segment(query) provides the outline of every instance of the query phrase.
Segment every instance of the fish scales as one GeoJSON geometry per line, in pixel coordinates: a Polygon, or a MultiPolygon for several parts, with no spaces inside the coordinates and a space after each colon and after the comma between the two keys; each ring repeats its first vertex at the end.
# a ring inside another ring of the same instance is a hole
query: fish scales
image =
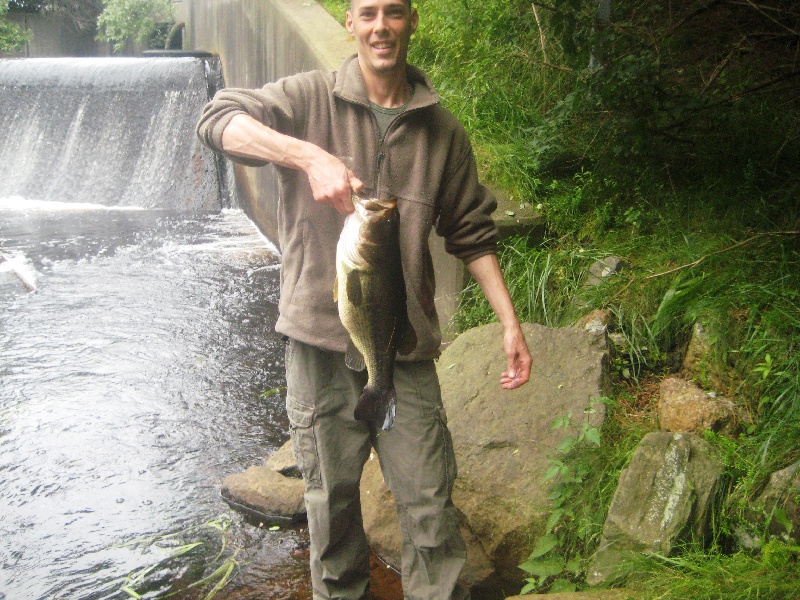
{"type": "Polygon", "coordinates": [[[355,212],[347,217],[337,245],[337,281],[334,292],[341,321],[351,337],[346,356],[346,364],[356,371],[367,370],[367,382],[354,412],[355,418],[373,423],[386,431],[391,428],[396,412],[396,394],[393,382],[394,366],[397,353],[408,354],[416,347],[416,337],[408,319],[399,243],[399,213],[394,199],[382,200],[353,197],[355,212]]]}

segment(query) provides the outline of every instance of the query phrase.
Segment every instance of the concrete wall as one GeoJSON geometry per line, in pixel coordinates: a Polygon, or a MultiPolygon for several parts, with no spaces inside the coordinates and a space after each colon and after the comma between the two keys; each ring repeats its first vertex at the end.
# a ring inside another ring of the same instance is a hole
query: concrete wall
{"type": "MultiPolygon", "coordinates": [[[[175,3],[178,20],[185,21],[184,49],[210,51],[220,56],[226,87],[256,88],[284,76],[312,69],[336,70],[344,58],[356,52],[355,43],[340,24],[313,0],[185,0],[175,3]]],[[[277,240],[276,216],[277,188],[271,167],[256,169],[236,165],[235,170],[237,191],[242,208],[271,240],[277,240]]],[[[437,280],[437,308],[442,326],[446,325],[456,308],[458,296],[464,285],[465,271],[463,264],[445,253],[441,239],[432,235],[431,246],[437,280]]]]}

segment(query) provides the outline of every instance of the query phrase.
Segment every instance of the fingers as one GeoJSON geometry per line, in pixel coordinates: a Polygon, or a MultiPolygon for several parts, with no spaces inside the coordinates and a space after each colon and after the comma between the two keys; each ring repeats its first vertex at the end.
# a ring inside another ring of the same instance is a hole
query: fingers
{"type": "Polygon", "coordinates": [[[316,147],[313,161],[309,163],[307,170],[308,178],[314,200],[332,207],[342,214],[348,214],[354,211],[352,200],[352,191],[363,188],[363,184],[340,159],[316,147]]]}
{"type": "Polygon", "coordinates": [[[520,329],[504,336],[504,348],[507,359],[507,370],[501,374],[501,387],[504,389],[515,389],[523,385],[529,381],[532,359],[523,335],[520,329]]]}
{"type": "Polygon", "coordinates": [[[364,187],[364,183],[359,179],[351,172],[351,176],[349,181],[352,191],[358,194],[362,191],[364,187]]]}

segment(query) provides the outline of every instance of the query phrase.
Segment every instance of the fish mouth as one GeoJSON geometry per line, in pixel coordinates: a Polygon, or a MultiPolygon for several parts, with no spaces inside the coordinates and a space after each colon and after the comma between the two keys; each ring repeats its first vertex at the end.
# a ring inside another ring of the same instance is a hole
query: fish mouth
{"type": "Polygon", "coordinates": [[[356,211],[365,215],[372,213],[380,213],[397,208],[397,200],[395,197],[383,198],[366,198],[359,196],[354,193],[352,196],[352,200],[356,211]]]}

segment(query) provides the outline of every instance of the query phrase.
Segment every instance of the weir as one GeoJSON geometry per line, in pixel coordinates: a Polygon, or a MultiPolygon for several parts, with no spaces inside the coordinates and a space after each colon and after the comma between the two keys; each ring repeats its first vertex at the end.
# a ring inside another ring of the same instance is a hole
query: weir
{"type": "Polygon", "coordinates": [[[218,210],[230,203],[221,160],[200,144],[193,132],[202,107],[221,84],[218,58],[168,57],[164,58],[68,58],[0,60],[0,197],[20,196],[24,198],[65,202],[89,202],[106,206],[124,206],[186,210],[218,210]]]}

